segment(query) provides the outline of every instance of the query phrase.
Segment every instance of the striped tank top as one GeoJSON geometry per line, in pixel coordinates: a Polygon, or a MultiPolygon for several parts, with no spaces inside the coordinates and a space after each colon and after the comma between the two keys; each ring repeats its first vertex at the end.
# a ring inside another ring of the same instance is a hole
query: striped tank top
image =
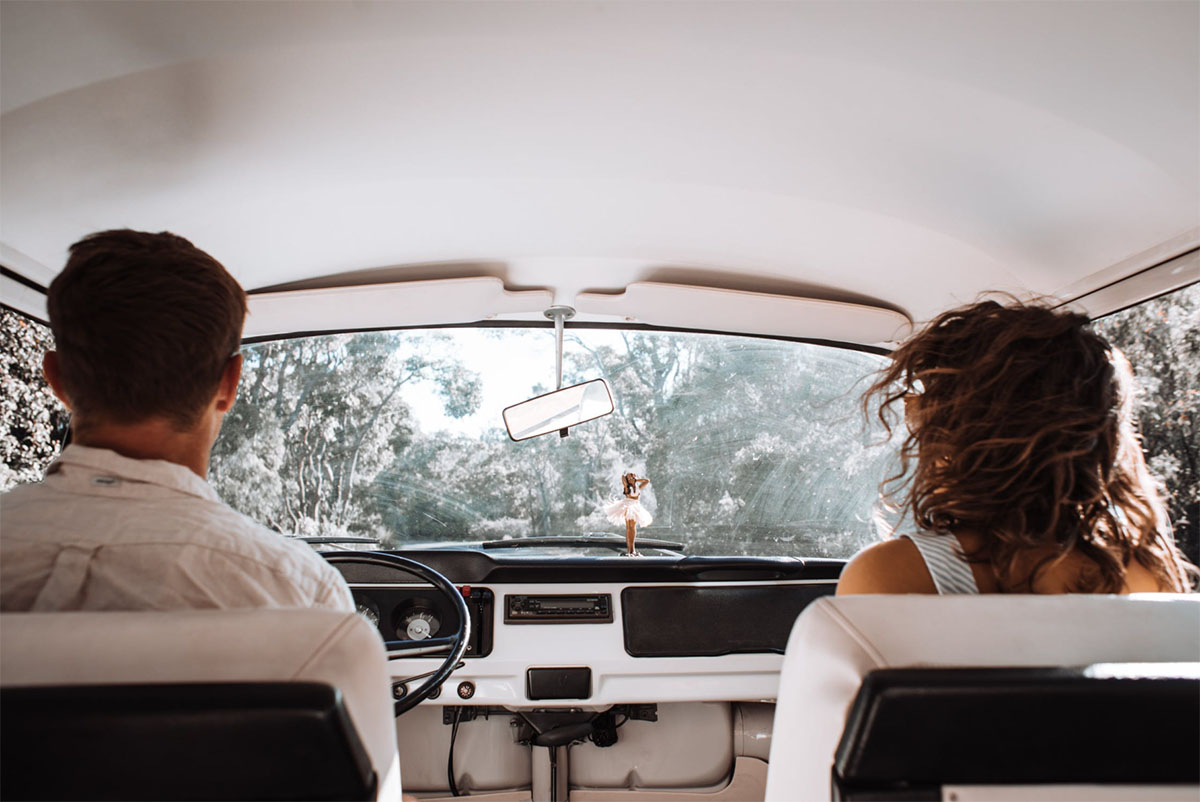
{"type": "Polygon", "coordinates": [[[957,538],[949,533],[920,533],[901,535],[911,540],[918,549],[933,579],[938,594],[978,594],[979,590],[966,556],[957,538]]]}

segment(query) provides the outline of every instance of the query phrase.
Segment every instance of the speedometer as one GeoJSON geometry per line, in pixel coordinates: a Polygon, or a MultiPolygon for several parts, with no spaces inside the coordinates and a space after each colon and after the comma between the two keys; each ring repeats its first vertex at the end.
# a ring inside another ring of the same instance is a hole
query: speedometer
{"type": "Polygon", "coordinates": [[[380,617],[378,606],[371,600],[365,597],[355,596],[356,608],[356,613],[361,616],[370,623],[372,627],[378,629],[380,617]]]}
{"type": "Polygon", "coordinates": [[[397,633],[400,638],[412,640],[422,640],[435,635],[440,627],[440,621],[430,608],[418,607],[407,612],[400,620],[397,633]]]}

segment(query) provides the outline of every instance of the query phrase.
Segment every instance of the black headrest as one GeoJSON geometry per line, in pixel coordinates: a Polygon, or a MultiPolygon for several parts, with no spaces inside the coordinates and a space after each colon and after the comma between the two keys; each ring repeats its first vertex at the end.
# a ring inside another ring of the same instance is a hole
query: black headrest
{"type": "Polygon", "coordinates": [[[293,800],[374,799],[377,779],[337,689],[317,682],[62,686],[3,689],[0,693],[0,794],[4,800],[293,800]]]}
{"type": "Polygon", "coordinates": [[[1200,676],[1173,674],[1170,664],[1122,664],[1118,672],[1089,668],[981,668],[876,670],[866,676],[852,708],[834,761],[835,788],[845,798],[854,798],[853,789],[913,788],[946,784],[1145,783],[1200,783],[1200,676]]]}

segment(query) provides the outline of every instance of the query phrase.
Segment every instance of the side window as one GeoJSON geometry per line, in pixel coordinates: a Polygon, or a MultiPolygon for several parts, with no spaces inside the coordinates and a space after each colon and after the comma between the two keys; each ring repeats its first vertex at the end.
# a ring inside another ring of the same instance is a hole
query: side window
{"type": "Polygon", "coordinates": [[[54,346],[49,328],[6,308],[0,308],[0,452],[3,458],[0,464],[0,492],[19,484],[40,480],[48,464],[57,454],[68,420],[66,410],[49,389],[42,375],[41,363],[44,352],[54,346]]]}
{"type": "Polygon", "coordinates": [[[1200,563],[1200,392],[1200,284],[1193,285],[1095,321],[1095,329],[1126,355],[1135,371],[1142,390],[1138,408],[1139,426],[1150,470],[1166,485],[1176,538],[1181,548],[1194,563],[1200,563]]]}

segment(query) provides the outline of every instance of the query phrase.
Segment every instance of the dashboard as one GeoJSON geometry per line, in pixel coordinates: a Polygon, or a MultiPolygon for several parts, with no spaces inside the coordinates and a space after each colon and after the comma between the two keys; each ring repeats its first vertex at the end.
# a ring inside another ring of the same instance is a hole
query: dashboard
{"type": "MultiPolygon", "coordinates": [[[[426,705],[493,705],[518,709],[552,705],[584,708],[679,701],[766,701],[775,699],[782,656],[795,617],[814,599],[833,592],[843,561],[776,558],[654,557],[636,558],[563,558],[496,556],[474,551],[406,551],[401,554],[427,564],[450,579],[463,593],[473,625],[464,664],[426,705]]],[[[385,640],[417,640],[449,634],[458,627],[457,614],[441,593],[397,569],[345,562],[337,565],[349,583],[360,612],[372,622],[385,640]]],[[[419,656],[391,660],[392,674],[397,682],[435,669],[437,657],[419,656]]]]}

